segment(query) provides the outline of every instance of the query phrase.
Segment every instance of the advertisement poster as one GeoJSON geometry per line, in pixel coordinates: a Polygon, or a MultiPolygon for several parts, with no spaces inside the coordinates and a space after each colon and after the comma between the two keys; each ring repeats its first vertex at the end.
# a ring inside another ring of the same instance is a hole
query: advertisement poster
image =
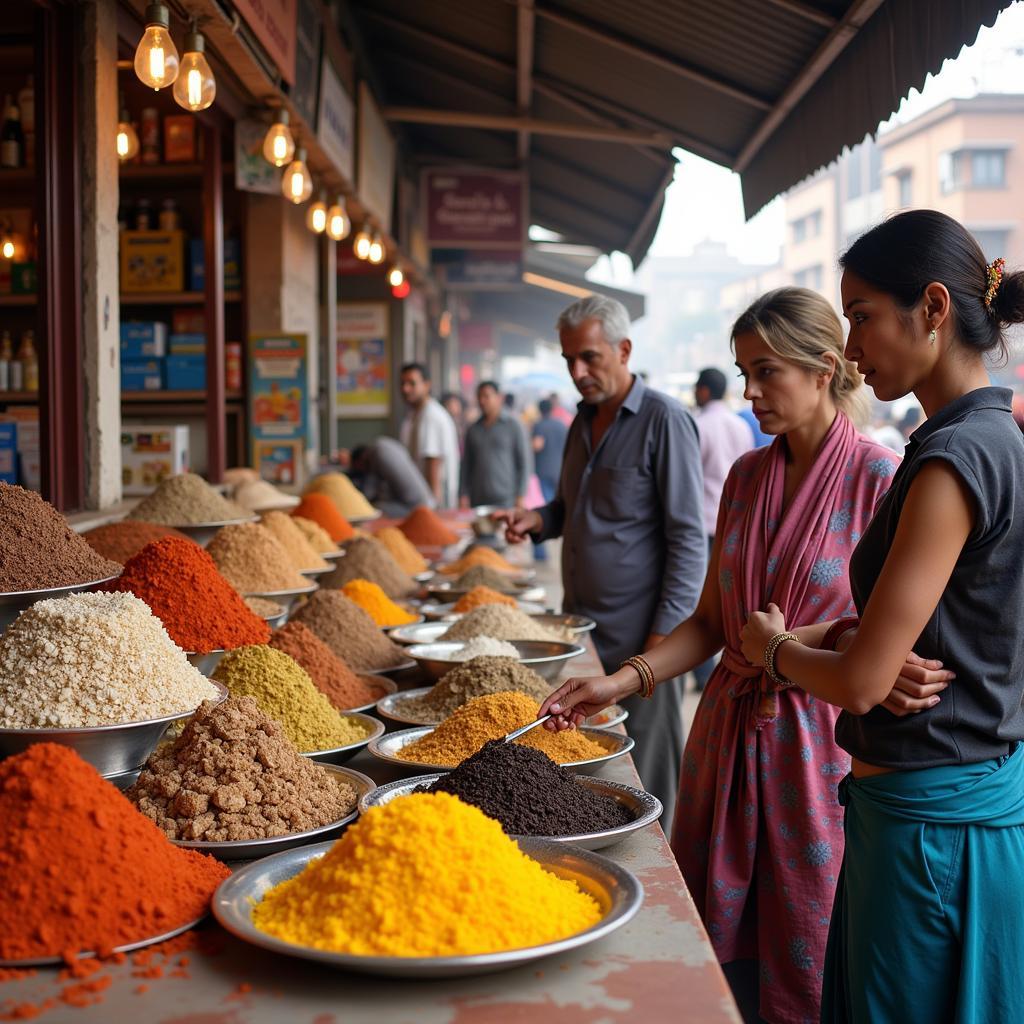
{"type": "Polygon", "coordinates": [[[388,337],[388,309],[385,303],[343,303],[338,305],[337,326],[337,375],[336,400],[339,417],[384,417],[390,413],[390,359],[388,337]]]}
{"type": "Polygon", "coordinates": [[[523,173],[471,168],[466,169],[434,168],[423,171],[423,206],[426,216],[427,244],[433,248],[503,250],[522,250],[526,231],[526,182],[523,173]]]}
{"type": "Polygon", "coordinates": [[[395,176],[396,146],[389,127],[367,84],[360,81],[358,96],[358,122],[357,126],[358,148],[358,190],[363,204],[386,232],[391,230],[392,207],[395,176]]]}
{"type": "Polygon", "coordinates": [[[253,447],[253,467],[259,472],[261,479],[277,485],[293,485],[299,481],[303,459],[303,441],[284,441],[280,442],[256,440],[253,447]]]}
{"type": "Polygon", "coordinates": [[[238,120],[235,125],[235,187],[239,190],[280,196],[281,186],[281,170],[275,167],[264,158],[262,150],[264,140],[270,122],[257,120],[238,120]]]}
{"type": "Polygon", "coordinates": [[[278,67],[285,79],[290,83],[295,81],[297,0],[234,0],[234,6],[278,67]]]}
{"type": "Polygon", "coordinates": [[[258,453],[266,450],[267,445],[280,445],[285,442],[296,442],[300,450],[305,446],[306,432],[307,376],[307,337],[303,335],[251,335],[249,343],[249,420],[254,462],[258,453]]]}

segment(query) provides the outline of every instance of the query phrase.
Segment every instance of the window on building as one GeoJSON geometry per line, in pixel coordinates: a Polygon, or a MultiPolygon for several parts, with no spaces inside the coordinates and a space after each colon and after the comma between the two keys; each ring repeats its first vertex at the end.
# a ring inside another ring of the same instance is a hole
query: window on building
{"type": "Polygon", "coordinates": [[[898,199],[898,204],[900,208],[909,208],[913,205],[912,200],[912,173],[908,170],[897,175],[898,199]]]}
{"type": "Polygon", "coordinates": [[[802,243],[806,237],[807,223],[804,217],[792,222],[792,232],[794,244],[802,243]]]}
{"type": "Polygon", "coordinates": [[[882,159],[880,147],[872,143],[868,147],[868,191],[873,193],[881,190],[881,181],[882,159]]]}
{"type": "Polygon", "coordinates": [[[947,194],[964,187],[964,175],[965,161],[963,152],[946,152],[939,155],[939,182],[941,194],[947,194]]]}
{"type": "Polygon", "coordinates": [[[984,253],[987,260],[991,261],[998,257],[1005,255],[1008,232],[1003,229],[980,229],[971,231],[984,253]]]}
{"type": "Polygon", "coordinates": [[[794,282],[796,286],[818,291],[822,291],[824,273],[822,264],[817,264],[803,269],[794,273],[794,282]]]}
{"type": "Polygon", "coordinates": [[[971,184],[973,188],[1000,188],[1005,187],[1005,153],[1000,150],[978,150],[971,153],[971,184]]]}
{"type": "Polygon", "coordinates": [[[863,193],[862,166],[862,151],[858,148],[851,152],[849,159],[845,160],[846,174],[846,199],[856,199],[863,193]]]}
{"type": "Polygon", "coordinates": [[[808,239],[820,236],[822,228],[822,211],[819,209],[791,222],[793,244],[798,244],[808,239]]]}

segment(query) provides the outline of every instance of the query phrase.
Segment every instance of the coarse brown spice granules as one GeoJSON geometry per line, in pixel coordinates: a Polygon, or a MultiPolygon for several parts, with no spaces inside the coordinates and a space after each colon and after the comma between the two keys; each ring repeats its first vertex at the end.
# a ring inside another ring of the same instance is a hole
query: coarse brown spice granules
{"type": "Polygon", "coordinates": [[[501,640],[530,640],[568,642],[571,638],[567,630],[555,630],[536,621],[517,608],[488,604],[469,612],[451,626],[438,640],[445,641],[467,641],[478,636],[486,636],[501,640]]]}
{"type": "Polygon", "coordinates": [[[338,561],[336,569],[321,580],[322,586],[327,589],[339,589],[352,580],[361,579],[376,583],[391,599],[398,599],[412,595],[419,589],[419,584],[401,569],[387,548],[373,538],[354,538],[345,545],[345,556],[338,561]]]}
{"type": "Polygon", "coordinates": [[[124,564],[150,542],[169,536],[188,539],[185,534],[173,528],[159,524],[130,520],[124,520],[101,526],[82,534],[82,538],[96,551],[105,558],[124,564]]]}
{"type": "Polygon", "coordinates": [[[383,695],[383,690],[362,679],[302,622],[292,621],[274,632],[269,642],[271,646],[289,655],[308,673],[316,686],[328,699],[335,708],[343,711],[362,706],[377,700],[383,695]]]}
{"type": "MultiPolygon", "coordinates": [[[[397,751],[396,756],[402,760],[453,768],[481,748],[488,741],[498,739],[536,719],[540,704],[522,692],[505,691],[474,698],[458,709],[427,735],[397,751]]],[[[559,764],[592,759],[606,755],[607,749],[574,729],[555,733],[541,727],[530,731],[514,742],[540,750],[559,764]]]]}
{"type": "Polygon", "coordinates": [[[451,669],[425,694],[420,697],[400,700],[400,709],[403,717],[425,724],[439,723],[472,698],[498,692],[513,690],[525,693],[540,703],[550,694],[552,687],[537,673],[512,658],[481,656],[451,669]]]}
{"type": "Polygon", "coordinates": [[[413,576],[426,571],[429,567],[428,563],[416,548],[398,528],[393,526],[380,529],[374,535],[377,540],[388,549],[403,572],[413,576]]]}
{"type": "Polygon", "coordinates": [[[269,531],[278,541],[289,557],[294,568],[300,571],[314,569],[325,569],[330,565],[312,548],[302,531],[295,523],[292,517],[280,511],[271,511],[262,515],[259,524],[269,531]]]}
{"type": "Polygon", "coordinates": [[[310,545],[318,554],[331,553],[337,551],[337,545],[324,528],[314,521],[298,515],[292,515],[291,518],[300,529],[310,545]]]}
{"type": "Polygon", "coordinates": [[[355,670],[369,673],[399,665],[409,660],[404,650],[383,634],[366,612],[339,591],[321,589],[315,593],[292,614],[290,621],[302,622],[323,641],[336,655],[355,670]]]}
{"type": "Polygon", "coordinates": [[[142,500],[129,514],[128,518],[171,525],[223,522],[251,517],[252,513],[222,496],[200,477],[191,473],[185,473],[165,479],[151,495],[142,500]]]}
{"type": "Polygon", "coordinates": [[[45,589],[92,582],[118,575],[122,565],[100,555],[79,535],[72,530],[62,515],[38,494],[20,487],[0,482],[0,592],[4,593],[45,589]]]}
{"type": "Polygon", "coordinates": [[[508,576],[489,567],[477,565],[469,569],[458,577],[452,584],[452,589],[458,591],[469,591],[478,586],[484,586],[501,593],[514,594],[518,589],[508,576]]]}
{"type": "Polygon", "coordinates": [[[373,516],[377,512],[374,508],[347,476],[341,473],[332,472],[319,475],[313,479],[303,494],[322,493],[332,500],[340,513],[348,520],[373,516]]]}
{"type": "Polygon", "coordinates": [[[297,589],[310,586],[310,581],[295,569],[288,555],[274,536],[261,525],[253,523],[226,526],[218,531],[207,546],[207,550],[221,572],[238,591],[245,595],[258,594],[297,589]]]}
{"type": "Polygon", "coordinates": [[[217,706],[205,702],[192,717],[179,739],[150,756],[138,780],[125,795],[171,839],[221,842],[268,838],[308,831],[338,820],[353,810],[357,794],[349,784],[336,780],[318,763],[302,756],[287,738],[282,725],[266,716],[251,697],[229,698],[217,706]]]}

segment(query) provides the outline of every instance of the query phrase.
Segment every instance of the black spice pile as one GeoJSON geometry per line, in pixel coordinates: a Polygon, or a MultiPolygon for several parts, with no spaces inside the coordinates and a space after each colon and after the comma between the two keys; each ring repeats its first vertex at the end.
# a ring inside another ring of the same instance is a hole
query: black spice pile
{"type": "Polygon", "coordinates": [[[571,772],[559,766],[540,750],[494,739],[427,788],[426,792],[445,792],[455,795],[500,822],[509,835],[556,836],[585,834],[618,827],[633,821],[632,812],[611,798],[598,794],[579,783],[571,772]]]}

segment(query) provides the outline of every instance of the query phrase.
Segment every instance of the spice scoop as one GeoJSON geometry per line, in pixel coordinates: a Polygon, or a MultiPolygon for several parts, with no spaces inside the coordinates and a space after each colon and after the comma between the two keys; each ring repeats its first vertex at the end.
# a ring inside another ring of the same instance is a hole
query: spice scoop
{"type": "Polygon", "coordinates": [[[503,743],[510,743],[536,727],[542,724],[553,716],[549,714],[535,720],[520,728],[504,736],[503,743]]]}

